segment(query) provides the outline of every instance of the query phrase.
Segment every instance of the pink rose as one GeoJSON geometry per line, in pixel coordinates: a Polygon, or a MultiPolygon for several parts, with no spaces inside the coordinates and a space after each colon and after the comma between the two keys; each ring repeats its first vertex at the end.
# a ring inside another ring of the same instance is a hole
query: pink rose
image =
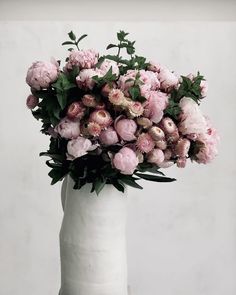
{"type": "Polygon", "coordinates": [[[86,155],[88,151],[91,151],[97,148],[97,145],[92,145],[92,143],[90,140],[83,137],[78,137],[78,138],[70,140],[67,145],[67,153],[68,151],[67,159],[69,160],[73,160],[76,158],[82,157],[82,156],[86,155]]]}
{"type": "Polygon", "coordinates": [[[123,140],[127,141],[131,141],[135,139],[136,138],[135,135],[134,135],[137,129],[137,126],[134,120],[130,119],[121,119],[115,122],[115,128],[118,134],[123,140]]]}
{"type": "Polygon", "coordinates": [[[85,110],[85,109],[82,104],[81,102],[73,102],[68,108],[67,112],[67,116],[71,119],[80,119],[84,116],[85,110]]]}
{"type": "Polygon", "coordinates": [[[107,129],[102,131],[99,137],[100,142],[105,145],[111,145],[116,144],[119,140],[116,132],[113,127],[108,127],[107,129]]]}
{"type": "Polygon", "coordinates": [[[163,90],[168,92],[168,91],[172,89],[178,85],[179,81],[178,77],[176,75],[166,68],[163,68],[158,75],[158,79],[159,79],[161,84],[160,88],[163,90]]]}
{"type": "Polygon", "coordinates": [[[28,70],[26,80],[27,84],[31,87],[37,90],[48,88],[50,84],[56,81],[59,75],[59,65],[55,62],[47,62],[37,61],[32,64],[32,65],[28,70]]]}
{"type": "Polygon", "coordinates": [[[150,91],[148,97],[147,101],[144,104],[144,116],[148,118],[153,122],[155,123],[159,123],[160,122],[162,118],[164,113],[163,112],[167,105],[168,101],[168,97],[165,93],[161,92],[154,91],[150,91]]]}
{"type": "Polygon", "coordinates": [[[206,129],[206,122],[205,118],[201,112],[201,111],[198,105],[192,98],[184,97],[180,100],[180,101],[179,105],[182,111],[181,115],[180,117],[181,121],[178,126],[180,132],[184,135],[192,134],[197,133],[195,134],[205,133],[206,129]]]}
{"type": "Polygon", "coordinates": [[[79,74],[76,78],[76,80],[78,87],[85,90],[89,89],[92,90],[95,85],[95,81],[91,78],[93,77],[100,74],[95,70],[93,69],[83,69],[85,70],[81,70],[79,74]]]}
{"type": "Polygon", "coordinates": [[[32,110],[33,109],[38,105],[39,101],[40,100],[36,97],[32,95],[29,95],[27,98],[26,103],[27,107],[32,110]]]}
{"type": "Polygon", "coordinates": [[[154,148],[156,149],[154,149],[149,153],[148,153],[147,157],[147,161],[150,163],[157,164],[155,165],[160,165],[165,159],[163,151],[160,149],[154,148]]]}
{"type": "Polygon", "coordinates": [[[107,59],[105,59],[102,63],[99,68],[100,71],[102,76],[104,76],[110,69],[111,67],[112,69],[112,74],[115,74],[118,78],[119,74],[119,69],[118,65],[115,61],[107,59]]]}
{"type": "Polygon", "coordinates": [[[71,69],[75,66],[80,68],[81,69],[89,69],[94,67],[98,61],[98,53],[92,49],[87,49],[89,50],[78,50],[80,51],[75,50],[71,51],[70,56],[69,54],[69,59],[66,65],[66,68],[70,70],[71,69]]]}
{"type": "Polygon", "coordinates": [[[199,134],[197,139],[197,143],[200,145],[200,149],[198,153],[195,156],[195,158],[196,162],[205,164],[209,163],[217,156],[218,152],[219,135],[218,134],[216,130],[212,126],[208,119],[207,122],[207,130],[205,134],[199,134]]]}
{"type": "Polygon", "coordinates": [[[113,159],[113,164],[116,169],[121,170],[119,171],[123,174],[132,175],[136,168],[139,162],[137,157],[135,153],[132,149],[125,147],[124,147],[117,153],[116,153],[113,159]]]}
{"type": "Polygon", "coordinates": [[[139,151],[143,153],[148,153],[154,149],[155,145],[155,143],[151,136],[147,133],[141,133],[138,137],[136,144],[139,151]]]}
{"type": "Polygon", "coordinates": [[[79,121],[73,121],[66,117],[64,117],[54,129],[61,137],[68,139],[77,138],[80,134],[80,125],[79,121]]]}

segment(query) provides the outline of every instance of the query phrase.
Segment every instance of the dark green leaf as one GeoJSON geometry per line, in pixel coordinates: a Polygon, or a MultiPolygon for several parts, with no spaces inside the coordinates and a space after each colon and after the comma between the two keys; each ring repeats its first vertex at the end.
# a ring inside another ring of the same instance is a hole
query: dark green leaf
{"type": "Polygon", "coordinates": [[[76,40],[76,37],[74,33],[72,32],[74,31],[70,31],[68,34],[69,38],[74,41],[76,40]]]}
{"type": "Polygon", "coordinates": [[[113,44],[109,44],[106,48],[106,50],[113,48],[118,47],[117,45],[113,44]]]}
{"type": "Polygon", "coordinates": [[[136,175],[141,178],[149,181],[160,182],[172,182],[176,180],[177,179],[166,177],[160,176],[148,174],[144,174],[136,172],[135,171],[135,175],[136,175]]]}
{"type": "Polygon", "coordinates": [[[61,44],[63,45],[74,45],[74,42],[70,41],[66,41],[61,44]]]}
{"type": "Polygon", "coordinates": [[[80,36],[76,42],[76,44],[77,44],[86,37],[89,36],[87,34],[83,34],[81,37],[80,36]]]}

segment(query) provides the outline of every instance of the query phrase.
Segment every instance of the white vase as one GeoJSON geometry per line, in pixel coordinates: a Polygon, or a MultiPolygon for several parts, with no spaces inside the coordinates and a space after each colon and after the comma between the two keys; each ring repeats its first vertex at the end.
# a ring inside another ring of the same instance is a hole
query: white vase
{"type": "Polygon", "coordinates": [[[61,284],[60,295],[127,295],[127,269],[126,246],[126,221],[127,195],[118,191],[111,185],[106,185],[98,196],[94,193],[90,193],[91,186],[87,185],[78,191],[73,189],[74,182],[70,177],[66,177],[62,186],[62,204],[64,211],[64,215],[60,233],[61,273],[61,284]]]}

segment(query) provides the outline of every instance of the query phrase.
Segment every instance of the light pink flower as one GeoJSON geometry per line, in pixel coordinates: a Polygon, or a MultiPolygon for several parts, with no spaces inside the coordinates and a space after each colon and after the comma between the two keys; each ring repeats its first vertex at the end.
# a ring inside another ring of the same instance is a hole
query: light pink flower
{"type": "Polygon", "coordinates": [[[107,84],[104,85],[101,90],[101,94],[106,97],[108,97],[109,94],[112,89],[116,88],[116,84],[114,83],[111,84],[111,85],[107,83],[107,84]]]}
{"type": "Polygon", "coordinates": [[[156,126],[151,127],[148,131],[148,132],[155,141],[161,140],[165,138],[165,135],[162,129],[156,126]]]}
{"type": "Polygon", "coordinates": [[[89,94],[86,94],[82,97],[82,101],[85,106],[90,107],[96,107],[97,103],[96,101],[96,97],[93,95],[89,94]]]}
{"type": "Polygon", "coordinates": [[[78,137],[78,138],[70,140],[67,145],[67,147],[68,157],[67,155],[68,160],[73,160],[73,159],[81,157],[87,154],[88,151],[91,151],[97,148],[98,145],[92,145],[92,143],[90,140],[83,137],[78,137]]]}
{"type": "Polygon", "coordinates": [[[201,94],[202,97],[205,97],[207,95],[208,89],[208,85],[207,81],[203,80],[202,80],[200,84],[201,94]]]}
{"type": "Polygon", "coordinates": [[[113,164],[116,169],[121,170],[119,171],[123,174],[132,175],[136,168],[139,162],[137,157],[134,151],[131,149],[127,147],[123,147],[118,153],[116,153],[113,159],[113,164]]]}
{"type": "Polygon", "coordinates": [[[82,104],[81,102],[73,102],[68,108],[67,112],[67,116],[71,119],[80,119],[84,116],[85,110],[85,109],[82,104]]]}
{"type": "Polygon", "coordinates": [[[178,126],[180,132],[184,135],[186,135],[194,133],[198,134],[205,133],[206,129],[206,122],[205,118],[201,112],[201,111],[197,103],[191,98],[187,97],[183,97],[180,101],[179,105],[182,111],[180,118],[181,120],[180,124],[178,126]]]}
{"type": "Polygon", "coordinates": [[[131,141],[135,139],[136,138],[135,135],[134,135],[137,129],[137,126],[134,120],[130,119],[120,119],[115,122],[115,128],[118,134],[123,140],[127,141],[131,141]]]}
{"type": "Polygon", "coordinates": [[[124,95],[122,91],[118,89],[112,89],[109,93],[108,97],[110,102],[114,105],[121,105],[124,99],[124,95]]]}
{"type": "Polygon", "coordinates": [[[160,88],[165,91],[167,92],[172,89],[178,85],[179,81],[178,77],[176,75],[166,68],[162,68],[164,69],[161,69],[159,74],[158,75],[158,79],[159,79],[161,84],[160,88]]]}
{"type": "Polygon", "coordinates": [[[155,164],[159,166],[164,160],[165,158],[164,159],[164,154],[162,150],[160,149],[154,148],[156,149],[154,149],[150,152],[147,155],[147,160],[150,164],[151,163],[155,164]]]}
{"type": "Polygon", "coordinates": [[[139,151],[143,153],[148,153],[154,149],[155,145],[155,143],[151,136],[147,133],[141,133],[138,137],[136,144],[139,151]]]}
{"type": "Polygon", "coordinates": [[[80,134],[80,125],[79,121],[73,121],[66,117],[64,117],[54,129],[60,136],[64,138],[69,139],[77,138],[80,134]]]}
{"type": "Polygon", "coordinates": [[[208,119],[207,122],[207,130],[205,134],[199,134],[197,139],[197,143],[200,144],[200,148],[199,152],[195,155],[195,158],[198,163],[202,163],[205,164],[209,163],[217,156],[218,152],[219,135],[215,128],[212,127],[208,119]]]}
{"type": "Polygon", "coordinates": [[[69,54],[69,59],[66,65],[66,68],[70,70],[71,69],[75,66],[80,68],[81,69],[89,69],[94,67],[98,61],[98,54],[95,50],[91,49],[87,49],[89,50],[78,50],[80,51],[75,50],[71,51],[70,56],[69,54]]]}
{"type": "Polygon", "coordinates": [[[153,122],[155,123],[159,123],[160,122],[162,118],[164,113],[163,112],[167,105],[168,101],[168,97],[165,93],[154,91],[150,91],[148,97],[147,101],[144,104],[144,116],[148,118],[153,122]]]}
{"type": "Polygon", "coordinates": [[[105,145],[111,145],[116,144],[119,140],[116,132],[113,127],[108,127],[107,129],[102,131],[99,137],[100,142],[105,145]]]}
{"type": "Polygon", "coordinates": [[[135,78],[138,72],[137,70],[128,70],[126,74],[120,76],[118,82],[118,88],[127,96],[129,96],[129,88],[133,86],[134,84],[135,78]]]}
{"type": "Polygon", "coordinates": [[[160,124],[163,130],[166,134],[170,134],[174,133],[177,129],[177,127],[173,120],[171,118],[167,117],[163,118],[160,124]]]}
{"type": "MultiPolygon", "coordinates": [[[[158,75],[155,73],[151,71],[140,70],[139,72],[140,76],[139,80],[143,83],[143,85],[148,86],[149,90],[155,90],[159,89],[160,85],[160,81],[158,79],[158,75]]],[[[142,89],[142,85],[139,87],[142,89]]],[[[140,91],[142,92],[142,90],[140,91]]]]}
{"type": "Polygon", "coordinates": [[[102,62],[102,63],[99,68],[100,71],[102,76],[104,76],[110,69],[111,67],[112,69],[112,74],[115,74],[118,78],[119,74],[119,68],[116,62],[112,60],[106,59],[102,62]]]}
{"type": "Polygon", "coordinates": [[[81,70],[79,74],[76,78],[76,81],[79,88],[86,90],[90,89],[91,91],[95,85],[95,80],[94,82],[93,77],[97,75],[99,76],[99,73],[93,69],[83,69],[85,70],[81,70]]]}
{"type": "Polygon", "coordinates": [[[132,101],[128,106],[128,112],[130,116],[130,117],[135,118],[133,117],[138,117],[142,115],[144,111],[144,109],[141,103],[137,101],[132,101]]]}
{"type": "Polygon", "coordinates": [[[159,63],[155,63],[157,62],[150,61],[148,68],[149,71],[151,71],[155,72],[160,73],[161,69],[165,68],[159,63]]]}
{"type": "Polygon", "coordinates": [[[37,61],[32,64],[32,65],[28,70],[26,80],[27,84],[31,87],[37,90],[48,88],[50,84],[56,81],[59,75],[59,65],[55,62],[56,63],[51,62],[47,62],[37,61]]]}
{"type": "Polygon", "coordinates": [[[99,110],[96,110],[91,113],[89,119],[90,122],[94,122],[98,123],[101,127],[102,128],[106,128],[112,124],[112,120],[111,116],[109,112],[103,109],[99,110]]]}
{"type": "Polygon", "coordinates": [[[29,95],[27,98],[26,103],[27,107],[32,110],[33,109],[38,105],[39,101],[39,99],[33,95],[29,95]]]}

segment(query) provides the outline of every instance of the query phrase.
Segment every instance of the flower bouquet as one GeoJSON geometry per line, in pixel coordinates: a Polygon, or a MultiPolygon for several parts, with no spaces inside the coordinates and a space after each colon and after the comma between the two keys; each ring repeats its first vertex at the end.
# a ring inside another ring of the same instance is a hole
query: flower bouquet
{"type": "Polygon", "coordinates": [[[161,64],[149,61],[144,57],[135,54],[135,42],[128,39],[128,33],[121,31],[117,33],[118,44],[108,44],[107,49],[115,50],[115,54],[99,55],[94,49],[80,50],[79,43],[88,35],[82,35],[78,39],[72,31],[68,34],[70,39],[62,44],[74,48],[69,48],[69,54],[62,69],[61,61],[51,60],[51,62],[34,62],[28,71],[26,81],[31,88],[31,93],[27,99],[27,105],[34,117],[42,122],[42,133],[50,136],[50,145],[48,151],[39,154],[51,158],[45,163],[52,169],[49,173],[53,184],[61,180],[68,174],[74,181],[74,189],[79,189],[87,183],[92,183],[92,191],[100,192],[106,184],[111,184],[120,191],[124,191],[125,185],[141,189],[137,181],[141,179],[160,182],[168,182],[176,180],[164,176],[160,169],[176,165],[182,169],[188,160],[206,164],[212,160],[217,153],[218,134],[212,126],[208,118],[203,115],[199,108],[200,103],[206,95],[207,89],[207,83],[201,73],[179,76],[161,64]],[[124,49],[125,57],[121,56],[124,49]]]}

